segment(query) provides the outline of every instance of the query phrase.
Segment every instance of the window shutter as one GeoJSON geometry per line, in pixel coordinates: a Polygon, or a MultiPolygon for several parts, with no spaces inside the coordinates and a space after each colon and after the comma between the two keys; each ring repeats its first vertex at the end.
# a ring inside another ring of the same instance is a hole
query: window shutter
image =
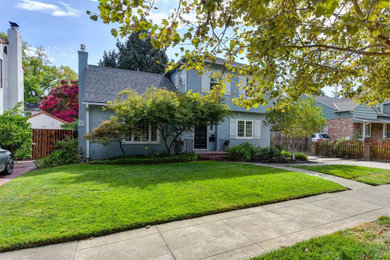
{"type": "Polygon", "coordinates": [[[245,95],[246,91],[245,86],[246,88],[246,77],[242,76],[239,76],[239,81],[241,81],[241,84],[239,84],[239,94],[241,95],[245,95]]]}
{"type": "Polygon", "coordinates": [[[255,120],[255,138],[261,138],[261,125],[262,127],[261,123],[261,120],[255,120]]]}
{"type": "Polygon", "coordinates": [[[226,95],[230,95],[231,93],[231,82],[224,81],[225,85],[226,85],[225,92],[226,95]]]}
{"type": "Polygon", "coordinates": [[[202,75],[202,90],[200,91],[205,92],[210,92],[210,71],[205,71],[202,75]]]}
{"type": "Polygon", "coordinates": [[[230,122],[230,138],[235,139],[237,136],[237,121],[236,119],[232,119],[231,117],[230,122]]]}

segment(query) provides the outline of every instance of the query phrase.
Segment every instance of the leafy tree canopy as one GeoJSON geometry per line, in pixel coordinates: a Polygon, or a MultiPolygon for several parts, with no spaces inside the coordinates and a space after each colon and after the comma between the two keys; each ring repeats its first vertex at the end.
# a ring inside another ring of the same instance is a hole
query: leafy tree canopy
{"type": "MultiPolygon", "coordinates": [[[[114,1],[99,0],[99,14],[88,13],[93,20],[102,19],[104,23],[114,23],[119,25],[119,33],[122,37],[129,34],[146,30],[150,33],[153,45],[158,48],[181,46],[182,54],[185,58],[187,69],[203,70],[205,66],[204,60],[209,59],[213,61],[217,55],[225,55],[227,66],[242,58],[247,61],[247,65],[238,66],[231,71],[250,77],[248,84],[253,91],[251,99],[242,98],[236,101],[247,107],[257,104],[265,104],[268,100],[293,101],[298,99],[302,94],[313,95],[326,86],[339,86],[340,94],[364,102],[376,103],[390,97],[389,77],[390,71],[390,4],[388,0],[255,0],[251,1],[243,0],[222,1],[218,0],[180,0],[173,14],[162,20],[161,26],[151,23],[150,16],[154,10],[156,1],[142,0],[114,1]],[[187,44],[194,46],[192,51],[184,48],[187,44]]],[[[117,36],[118,30],[113,28],[112,35],[117,36]]]]}
{"type": "Polygon", "coordinates": [[[304,139],[317,132],[321,132],[326,125],[326,120],[322,112],[321,107],[315,106],[315,103],[313,99],[301,98],[298,101],[285,107],[283,110],[279,109],[275,109],[268,111],[267,110],[265,123],[270,126],[273,130],[282,132],[281,133],[290,140],[288,147],[292,154],[293,159],[295,159],[295,151],[304,139]]]}
{"type": "Polygon", "coordinates": [[[27,121],[28,119],[21,111],[21,104],[19,104],[14,108],[7,111],[0,115],[0,147],[7,150],[11,151],[16,158],[21,159],[31,156],[32,148],[32,131],[31,124],[27,121]]]}
{"type": "Polygon", "coordinates": [[[58,67],[52,64],[45,50],[42,48],[34,49],[36,48],[29,48],[25,42],[23,49],[23,65],[25,69],[24,80],[24,96],[25,102],[30,103],[37,103],[41,100],[42,96],[48,92],[52,87],[60,85],[61,80],[65,80],[69,81],[73,80],[77,80],[78,76],[70,67],[66,66],[62,66],[58,67]]]}
{"type": "Polygon", "coordinates": [[[172,92],[164,89],[158,89],[151,87],[144,94],[140,95],[135,92],[130,90],[121,92],[121,95],[127,98],[118,99],[110,103],[107,108],[115,112],[115,116],[111,117],[111,121],[105,122],[93,131],[87,138],[94,137],[98,141],[104,144],[110,141],[124,140],[123,135],[128,136],[141,131],[138,126],[148,124],[154,127],[160,134],[160,135],[169,155],[173,149],[174,145],[184,133],[193,131],[194,127],[201,125],[219,124],[228,114],[228,107],[218,102],[212,102],[203,97],[195,97],[181,93],[172,92]],[[116,133],[112,130],[113,127],[116,133]]]}
{"type": "Polygon", "coordinates": [[[132,33],[123,44],[119,39],[116,44],[117,51],[113,50],[108,52],[104,51],[103,59],[99,61],[99,65],[108,67],[112,67],[131,70],[158,73],[163,73],[167,65],[168,58],[164,50],[156,49],[152,44],[150,34],[145,37],[140,37],[141,31],[136,33],[132,33]]]}

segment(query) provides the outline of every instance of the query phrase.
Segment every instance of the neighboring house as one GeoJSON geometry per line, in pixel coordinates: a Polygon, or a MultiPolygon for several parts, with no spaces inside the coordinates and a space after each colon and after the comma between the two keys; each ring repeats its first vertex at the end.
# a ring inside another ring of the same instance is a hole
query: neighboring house
{"type": "Polygon", "coordinates": [[[30,116],[28,120],[31,123],[32,129],[47,129],[60,130],[62,125],[67,123],[67,122],[48,113],[43,111],[40,112],[30,116]]]}
{"type": "Polygon", "coordinates": [[[359,104],[350,99],[344,98],[337,98],[325,96],[320,96],[316,98],[316,105],[322,107],[322,110],[327,120],[327,127],[326,131],[332,140],[336,140],[342,138],[349,140],[355,139],[359,139],[375,141],[382,140],[390,138],[390,100],[386,100],[383,104],[373,107],[368,106],[364,104],[359,104]]]}
{"type": "Polygon", "coordinates": [[[16,106],[20,102],[24,102],[24,72],[22,64],[22,40],[16,25],[12,25],[10,29],[7,30],[8,39],[4,39],[0,38],[0,114],[2,114],[6,111],[16,106]]]}
{"type": "MultiPolygon", "coordinates": [[[[85,159],[96,159],[120,156],[121,152],[118,144],[113,143],[107,146],[91,143],[82,137],[89,132],[104,120],[108,120],[113,113],[108,110],[102,110],[103,106],[117,97],[118,92],[130,88],[142,94],[151,86],[159,88],[166,88],[172,91],[186,92],[190,90],[200,93],[207,93],[215,83],[210,77],[210,72],[206,72],[200,77],[196,71],[177,70],[169,71],[163,75],[137,71],[133,71],[99,66],[88,65],[88,55],[83,44],[79,53],[79,119],[78,124],[80,149],[85,159]]],[[[193,133],[187,133],[182,136],[184,143],[183,151],[226,151],[229,146],[234,146],[244,142],[250,142],[257,146],[270,147],[270,129],[264,123],[266,107],[253,108],[249,110],[232,104],[232,98],[239,96],[240,90],[236,85],[240,79],[245,82],[245,78],[233,77],[232,82],[228,84],[224,98],[231,111],[231,115],[218,125],[205,126],[196,128],[193,133]]],[[[166,149],[162,143],[158,132],[149,125],[141,125],[143,136],[132,136],[123,141],[125,150],[127,155],[144,154],[146,145],[151,153],[165,153],[166,149]]],[[[217,63],[212,64],[212,70],[223,70],[223,61],[219,59],[217,63]]]]}

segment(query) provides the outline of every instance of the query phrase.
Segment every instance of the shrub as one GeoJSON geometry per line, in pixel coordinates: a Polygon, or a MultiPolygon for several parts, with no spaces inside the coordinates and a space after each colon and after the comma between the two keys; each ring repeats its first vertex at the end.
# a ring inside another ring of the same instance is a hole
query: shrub
{"type": "Polygon", "coordinates": [[[163,164],[168,163],[187,162],[196,161],[197,157],[196,153],[184,153],[186,154],[182,154],[173,156],[163,156],[165,157],[157,156],[152,156],[144,157],[138,156],[122,158],[118,158],[101,160],[95,160],[90,162],[90,164],[125,164],[129,165],[144,164],[163,164]]]}
{"type": "Polygon", "coordinates": [[[251,161],[255,156],[256,151],[255,147],[251,144],[247,142],[245,142],[233,147],[229,148],[228,155],[229,160],[234,161],[251,161]]]}
{"type": "Polygon", "coordinates": [[[292,155],[290,151],[288,151],[282,150],[281,152],[281,156],[282,155],[284,159],[291,159],[292,157],[292,155]]]}
{"type": "Polygon", "coordinates": [[[67,137],[63,140],[57,141],[55,150],[48,156],[35,161],[35,164],[40,168],[46,168],[51,167],[68,164],[77,163],[80,159],[78,155],[78,143],[77,139],[72,139],[67,137]]]}
{"type": "Polygon", "coordinates": [[[295,155],[295,160],[300,161],[306,161],[308,160],[308,156],[306,154],[298,152],[296,152],[295,155]]]}

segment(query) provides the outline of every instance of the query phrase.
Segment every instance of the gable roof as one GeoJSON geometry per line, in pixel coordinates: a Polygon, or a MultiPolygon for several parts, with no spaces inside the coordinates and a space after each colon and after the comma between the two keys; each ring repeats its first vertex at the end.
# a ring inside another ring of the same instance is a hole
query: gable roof
{"type": "Polygon", "coordinates": [[[65,124],[68,123],[68,122],[55,116],[48,113],[44,111],[42,111],[40,112],[30,116],[29,118],[33,118],[41,115],[45,115],[54,119],[60,121],[60,122],[65,124]]]}
{"type": "Polygon", "coordinates": [[[335,102],[334,105],[337,109],[339,112],[346,111],[350,111],[356,108],[359,104],[358,104],[351,100],[347,100],[349,101],[335,102]]]}
{"type": "Polygon", "coordinates": [[[154,86],[157,88],[165,88],[171,91],[177,91],[172,81],[165,75],[146,72],[136,71],[91,65],[87,65],[85,73],[85,77],[84,102],[97,103],[107,103],[108,101],[112,101],[117,98],[119,92],[128,89],[133,90],[142,95],[149,87],[154,86]]]}
{"type": "Polygon", "coordinates": [[[319,102],[335,110],[339,110],[338,109],[335,105],[335,103],[337,103],[349,101],[349,99],[345,98],[339,98],[331,97],[323,95],[321,96],[317,96],[316,99],[319,102]]]}

